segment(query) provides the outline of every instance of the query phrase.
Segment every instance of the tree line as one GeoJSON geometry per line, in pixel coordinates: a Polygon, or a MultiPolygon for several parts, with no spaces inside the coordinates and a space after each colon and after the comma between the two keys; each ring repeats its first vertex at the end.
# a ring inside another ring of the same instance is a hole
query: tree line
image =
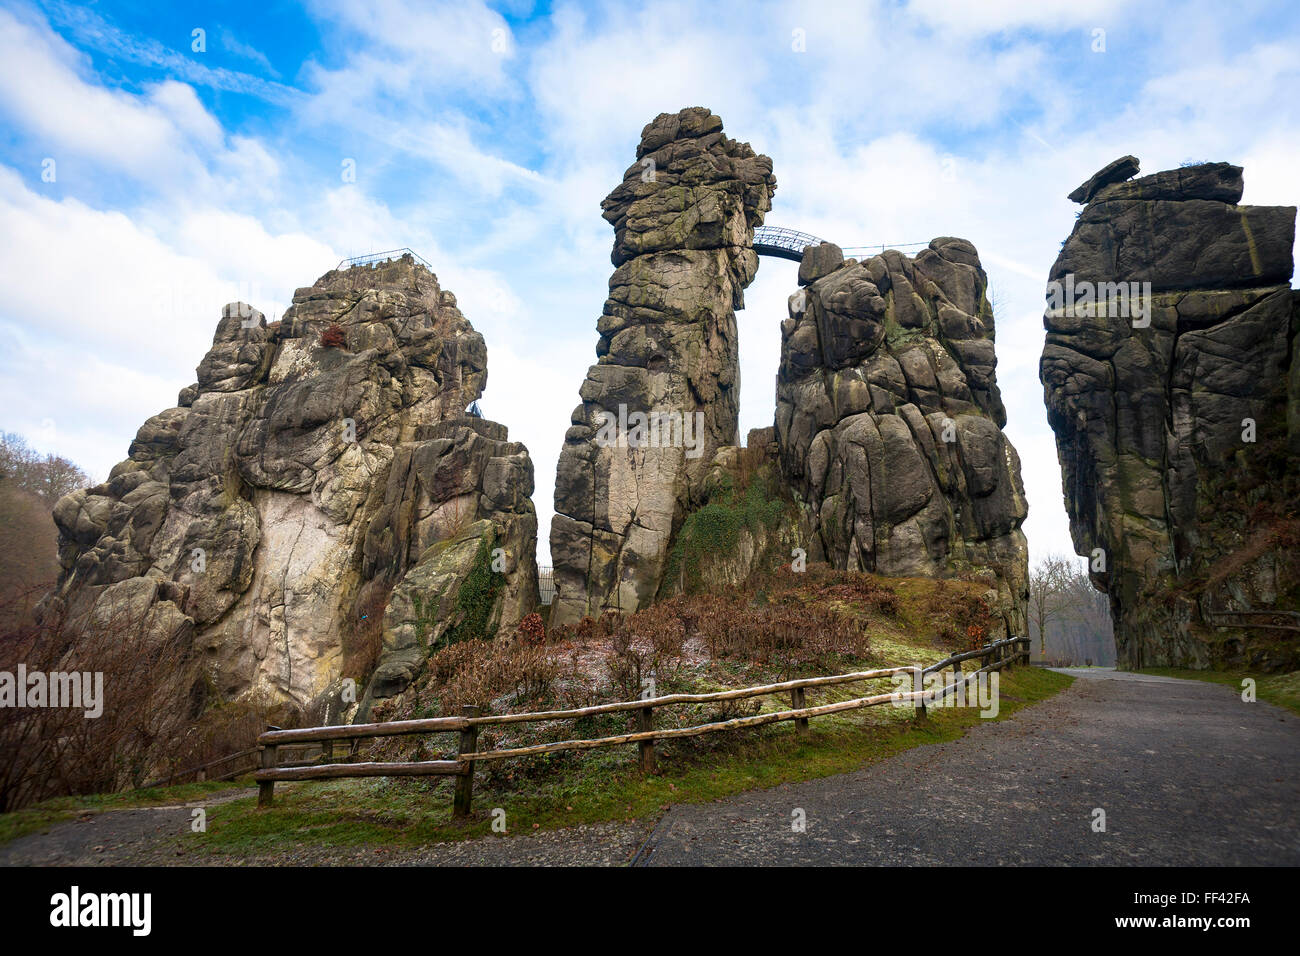
{"type": "Polygon", "coordinates": [[[27,624],[34,605],[54,583],[57,575],[57,532],[52,519],[52,508],[63,495],[92,483],[86,472],[69,460],[52,454],[42,454],[29,447],[22,435],[0,432],[0,635],[27,624]]]}
{"type": "Polygon", "coordinates": [[[1114,666],[1116,657],[1108,596],[1094,588],[1078,560],[1055,555],[1048,555],[1035,566],[1030,575],[1030,600],[1029,613],[1032,658],[1058,665],[1114,666]]]}

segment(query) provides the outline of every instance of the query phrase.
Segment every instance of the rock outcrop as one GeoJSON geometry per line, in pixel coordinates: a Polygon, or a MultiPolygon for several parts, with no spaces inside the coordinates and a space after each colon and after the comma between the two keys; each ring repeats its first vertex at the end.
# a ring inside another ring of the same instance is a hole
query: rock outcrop
{"type": "Polygon", "coordinates": [[[987,280],[974,247],[963,239],[938,238],[912,259],[892,249],[863,262],[847,259],[829,242],[806,250],[799,272],[800,290],[789,298],[789,317],[782,323],[782,349],[777,388],[776,434],[782,470],[807,515],[809,559],[828,561],[833,567],[896,576],[942,577],[966,573],[986,583],[995,636],[1026,634],[1027,546],[1020,526],[1028,513],[1017,454],[1001,430],[1007,419],[995,377],[994,316],[986,295],[987,280]]]}
{"type": "Polygon", "coordinates": [[[282,321],[268,325],[261,313],[241,302],[226,306],[195,384],[182,391],[177,406],[148,419],[106,483],[67,496],[55,507],[62,571],[56,590],[43,602],[42,620],[91,640],[108,610],[125,609],[133,631],[186,635],[207,687],[222,699],[255,698],[294,712],[340,688],[342,678],[362,679],[373,664],[381,614],[384,650],[370,698],[396,694],[422,662],[431,640],[460,620],[452,613],[432,632],[421,609],[453,605],[460,585],[475,572],[480,546],[497,551],[493,603],[478,627],[510,626],[536,604],[536,518],[532,503],[532,465],[524,446],[507,441],[504,426],[465,415],[486,384],[486,346],[432,273],[408,256],[382,264],[329,272],[311,287],[298,289],[282,321]]]}
{"type": "MultiPolygon", "coordinates": [[[[1090,559],[1092,581],[1110,597],[1119,661],[1125,666],[1245,664],[1264,668],[1300,666],[1293,627],[1300,626],[1295,505],[1300,489],[1300,364],[1297,354],[1297,296],[1290,288],[1295,207],[1242,206],[1242,169],[1225,163],[1206,163],[1120,182],[1111,177],[1095,188],[1081,188],[1070,196],[1087,203],[1051,271],[1040,374],[1063,473],[1065,500],[1076,550],[1090,559]]],[[[1129,176],[1137,171],[1136,160],[1123,166],[1129,176]]]]}
{"type": "Polygon", "coordinates": [[[671,540],[700,493],[717,448],[737,444],[739,375],[735,310],[743,307],[743,291],[758,269],[752,230],[762,223],[776,185],[770,159],[723,135],[721,120],[704,108],[662,114],[643,129],[636,161],[601,206],[615,231],[610,292],[598,325],[597,364],[590,366],[559,457],[550,541],[557,593],[551,613],[551,624],[568,624],[611,607],[630,613],[648,604],[658,593],[671,540]]]}

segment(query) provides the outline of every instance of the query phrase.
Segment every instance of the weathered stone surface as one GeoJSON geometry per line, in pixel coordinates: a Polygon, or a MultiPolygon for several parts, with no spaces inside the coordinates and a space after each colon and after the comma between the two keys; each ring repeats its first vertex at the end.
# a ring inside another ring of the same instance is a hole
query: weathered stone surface
{"type": "Polygon", "coordinates": [[[1266,667],[1296,666],[1295,644],[1282,629],[1219,626],[1223,620],[1269,622],[1255,612],[1297,609],[1297,565],[1287,514],[1292,511],[1300,452],[1300,378],[1295,374],[1296,300],[1290,286],[1295,207],[1240,207],[1241,169],[1227,164],[1203,164],[1102,187],[1082,213],[1050,274],[1061,285],[1151,283],[1145,315],[1115,307],[1073,308],[1065,297],[1049,302],[1040,375],[1061,461],[1066,505],[1076,550],[1093,558],[1093,582],[1110,595],[1119,660],[1124,666],[1241,664],[1266,667]]]}
{"type": "Polygon", "coordinates": [[[998,634],[1026,633],[1027,546],[1020,528],[1027,513],[1018,457],[1001,430],[1007,419],[994,374],[994,315],[985,295],[987,281],[974,247],[963,239],[937,238],[913,260],[892,249],[863,263],[848,260],[789,298],[789,317],[782,323],[782,355],[777,388],[776,434],[783,473],[808,513],[809,559],[827,561],[838,568],[894,575],[935,576],[969,573],[987,581],[998,634]]]}
{"type": "Polygon", "coordinates": [[[1294,219],[1289,207],[1237,206],[1218,201],[1197,199],[1095,201],[1085,208],[1051,272],[1050,279],[1062,279],[1068,274],[1102,280],[1152,282],[1153,291],[1245,287],[1250,288],[1287,283],[1291,274],[1294,219]]]}
{"type": "MultiPolygon", "coordinates": [[[[431,595],[443,595],[471,570],[443,559],[430,577],[425,559],[438,545],[476,527],[504,549],[505,566],[492,620],[509,627],[537,603],[532,465],[524,446],[507,441],[504,426],[464,415],[486,382],[486,346],[433,274],[409,256],[380,265],[331,272],[296,294],[282,321],[268,325],[261,313],[240,302],[225,307],[212,344],[180,404],[146,421],[107,483],[66,496],[56,507],[62,577],[42,609],[45,622],[93,632],[97,612],[126,586],[135,587],[145,627],[189,628],[209,685],[224,699],[256,697],[289,710],[303,708],[347,676],[359,681],[367,675],[343,671],[351,640],[370,628],[388,590],[395,592],[383,624],[386,651],[410,653],[404,641],[408,607],[426,585],[431,595]],[[323,347],[321,334],[334,323],[344,332],[342,347],[323,347]]],[[[386,659],[384,690],[401,689],[386,659]]]]}
{"type": "Polygon", "coordinates": [[[804,249],[798,273],[799,285],[804,286],[835,271],[844,261],[843,253],[840,247],[834,243],[824,242],[804,249]]]}
{"type": "Polygon", "coordinates": [[[1070,200],[1079,203],[1087,203],[1104,187],[1126,180],[1137,174],[1140,168],[1138,158],[1128,155],[1113,161],[1105,166],[1067,196],[1070,200]]]}
{"type": "Polygon", "coordinates": [[[609,296],[598,324],[597,364],[590,367],[558,462],[551,547],[557,593],[551,613],[551,624],[567,624],[611,606],[630,613],[650,602],[658,591],[671,538],[699,493],[717,449],[737,443],[739,378],[735,310],[743,306],[743,292],[758,268],[751,236],[769,209],[775,185],[770,159],[723,135],[721,120],[704,108],[657,116],[643,131],[635,162],[602,205],[615,233],[609,296]],[[689,423],[690,433],[637,435],[635,414],[666,413],[689,423]],[[627,426],[601,432],[604,413],[627,426]]]}
{"type": "Polygon", "coordinates": [[[1093,198],[1099,202],[1119,200],[1195,199],[1214,200],[1236,205],[1245,190],[1241,167],[1225,163],[1206,163],[1160,172],[1126,182],[1116,182],[1099,189],[1093,198]]]}

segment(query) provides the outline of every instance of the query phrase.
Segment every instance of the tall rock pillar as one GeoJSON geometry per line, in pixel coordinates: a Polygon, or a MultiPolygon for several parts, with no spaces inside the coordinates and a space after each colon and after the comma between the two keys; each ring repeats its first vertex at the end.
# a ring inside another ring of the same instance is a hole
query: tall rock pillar
{"type": "Polygon", "coordinates": [[[1300,664],[1294,627],[1300,620],[1300,522],[1295,515],[1300,476],[1300,376],[1297,370],[1298,295],[1290,288],[1296,207],[1242,206],[1242,169],[1223,163],[1206,163],[1132,179],[1139,165],[1133,156],[1109,164],[1069,197],[1085,205],[1051,272],[1040,375],[1062,467],[1065,503],[1077,552],[1090,558],[1093,583],[1110,595],[1120,665],[1206,667],[1221,664],[1290,669],[1300,664]]]}
{"type": "Polygon", "coordinates": [[[695,499],[717,448],[737,444],[739,375],[735,310],[743,307],[743,291],[758,270],[752,235],[768,210],[776,186],[770,159],[723,135],[721,119],[704,108],[687,108],[675,114],[662,114],[643,129],[636,160],[601,206],[615,231],[609,296],[598,324],[597,362],[589,368],[558,462],[551,547],[557,593],[551,613],[552,624],[570,624],[609,607],[630,613],[649,603],[658,589],[672,539],[695,499]]]}

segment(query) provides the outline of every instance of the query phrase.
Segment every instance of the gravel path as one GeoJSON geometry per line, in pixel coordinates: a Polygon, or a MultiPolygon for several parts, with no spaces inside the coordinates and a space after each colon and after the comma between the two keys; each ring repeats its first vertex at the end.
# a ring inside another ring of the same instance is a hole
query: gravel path
{"type": "Polygon", "coordinates": [[[251,791],[242,787],[206,795],[202,800],[173,806],[89,812],[72,822],[55,824],[46,832],[29,835],[0,846],[0,866],[51,865],[104,866],[137,863],[175,863],[184,854],[183,837],[190,832],[193,810],[247,797],[251,791]]]}
{"type": "Polygon", "coordinates": [[[88,813],[76,821],[56,824],[46,832],[30,835],[0,846],[0,866],[119,866],[123,865],[272,866],[403,865],[461,866],[616,866],[628,864],[653,828],[653,820],[587,825],[530,834],[496,836],[458,842],[439,843],[418,847],[343,848],[308,845],[286,845],[272,853],[240,856],[191,852],[188,846],[193,809],[255,795],[254,790],[234,788],[182,805],[88,813]]]}
{"type": "Polygon", "coordinates": [[[982,723],[958,741],[911,750],[859,772],[747,793],[718,804],[675,806],[664,816],[635,862],[640,865],[920,864],[1187,865],[1300,864],[1300,718],[1271,704],[1242,702],[1238,693],[1223,685],[1093,669],[1066,670],[1080,679],[1059,695],[1003,721],[982,723]],[[1105,810],[1105,832],[1093,832],[1094,809],[1105,810]],[[796,810],[806,817],[806,832],[792,832],[796,810]]]}
{"type": "Polygon", "coordinates": [[[527,866],[879,864],[1300,864],[1300,717],[1265,703],[1244,704],[1230,686],[1080,668],[1071,689],[1005,720],[980,724],[958,741],[910,750],[859,772],[756,791],[704,805],[674,805],[662,818],[422,846],[345,849],[287,845],[272,854],[235,857],[189,853],[187,845],[192,809],[250,795],[248,790],[225,791],[182,806],[101,812],[0,846],[0,865],[523,865],[527,866]],[[1105,833],[1092,830],[1096,808],[1105,810],[1105,833]],[[791,829],[798,811],[807,824],[803,833],[791,829]]]}

